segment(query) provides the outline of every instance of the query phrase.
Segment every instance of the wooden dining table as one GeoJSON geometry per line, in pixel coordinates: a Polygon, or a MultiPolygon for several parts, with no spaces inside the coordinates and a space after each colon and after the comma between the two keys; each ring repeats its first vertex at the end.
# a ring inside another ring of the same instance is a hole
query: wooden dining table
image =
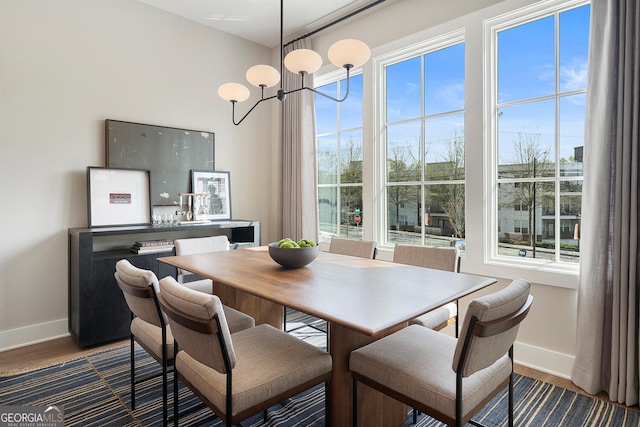
{"type": "MultiPolygon", "coordinates": [[[[497,281],[491,278],[424,268],[389,262],[321,252],[313,262],[303,268],[285,269],[270,259],[267,246],[253,248],[180,256],[160,257],[158,261],[213,279],[213,293],[218,295],[223,303],[253,316],[257,324],[266,323],[282,329],[283,307],[288,307],[328,321],[328,350],[332,356],[333,370],[330,386],[329,412],[332,426],[349,426],[352,422],[352,384],[348,363],[351,351],[405,327],[408,321],[413,318],[493,284],[497,281]]],[[[358,385],[358,419],[361,426],[401,426],[407,415],[406,406],[372,389],[358,385]]]]}

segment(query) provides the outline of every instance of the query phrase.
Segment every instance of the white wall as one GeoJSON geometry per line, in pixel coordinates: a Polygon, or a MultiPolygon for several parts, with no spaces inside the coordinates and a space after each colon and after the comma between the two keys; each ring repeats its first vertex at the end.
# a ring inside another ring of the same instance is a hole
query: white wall
{"type": "Polygon", "coordinates": [[[217,97],[217,85],[242,77],[249,66],[271,60],[271,50],[164,12],[133,0],[3,0],[0,4],[0,173],[2,207],[0,214],[2,241],[0,248],[0,350],[67,334],[68,262],[67,228],[87,226],[85,167],[105,166],[104,122],[106,118],[215,132],[216,169],[231,171],[233,217],[262,220],[267,230],[272,222],[270,205],[274,199],[271,158],[272,111],[268,108],[258,109],[238,128],[231,123],[231,106],[217,97]]]}

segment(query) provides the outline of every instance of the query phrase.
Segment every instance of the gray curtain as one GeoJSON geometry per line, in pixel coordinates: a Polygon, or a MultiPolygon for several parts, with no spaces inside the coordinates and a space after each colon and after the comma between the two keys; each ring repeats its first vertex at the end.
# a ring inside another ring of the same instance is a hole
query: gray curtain
{"type": "MultiPolygon", "coordinates": [[[[281,184],[281,191],[282,197],[280,215],[282,237],[290,237],[294,239],[308,238],[318,241],[317,194],[315,132],[315,101],[313,91],[303,90],[288,95],[282,106],[281,184]]],[[[291,90],[300,87],[301,77],[286,70],[283,71],[284,89],[291,90]]],[[[285,47],[285,54],[295,49],[302,48],[311,48],[309,39],[303,39],[285,47]]],[[[305,79],[305,86],[313,88],[313,76],[307,75],[305,79]]]]}
{"type": "Polygon", "coordinates": [[[605,390],[611,400],[628,405],[638,404],[639,364],[638,340],[639,336],[638,297],[638,181],[640,93],[640,12],[638,0],[592,0],[592,11],[587,94],[585,164],[582,210],[581,259],[579,283],[576,358],[572,373],[572,381],[591,395],[605,390]]]}

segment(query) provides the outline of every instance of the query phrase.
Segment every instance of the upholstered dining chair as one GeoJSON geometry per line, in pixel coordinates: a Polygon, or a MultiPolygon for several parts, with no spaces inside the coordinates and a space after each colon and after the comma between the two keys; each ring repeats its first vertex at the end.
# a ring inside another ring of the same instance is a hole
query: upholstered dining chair
{"type": "MultiPolygon", "coordinates": [[[[441,247],[401,244],[396,244],[394,248],[393,258],[393,262],[453,272],[459,272],[459,268],[460,258],[458,249],[454,247],[441,247]]],[[[440,330],[451,324],[455,324],[455,336],[459,337],[459,328],[457,320],[458,306],[458,301],[456,301],[445,305],[409,321],[409,324],[416,324],[436,330],[440,330]]]]}
{"type": "Polygon", "coordinates": [[[325,383],[325,392],[329,393],[328,383],[332,369],[331,355],[266,323],[231,335],[229,330],[226,316],[219,298],[183,287],[174,278],[166,277],[160,281],[159,301],[168,318],[176,344],[175,349],[179,350],[175,356],[174,397],[174,425],[178,426],[178,393],[177,380],[179,379],[213,411],[228,427],[256,413],[266,412],[269,407],[318,384],[325,383]]]}
{"type": "Polygon", "coordinates": [[[529,293],[531,284],[523,279],[515,279],[504,289],[476,299],[469,304],[459,339],[416,325],[412,325],[352,352],[350,357],[349,366],[353,380],[354,427],[357,423],[357,383],[363,383],[451,426],[462,426],[468,422],[479,425],[470,419],[507,385],[509,426],[513,426],[513,346],[520,324],[528,314],[533,298],[529,293]]]}
{"type": "MultiPolygon", "coordinates": [[[[162,313],[157,297],[159,290],[159,283],[157,277],[152,271],[138,268],[125,259],[121,259],[116,264],[115,280],[123,293],[126,302],[131,312],[130,337],[131,409],[135,411],[135,385],[155,376],[136,379],[135,368],[135,346],[136,342],[162,366],[163,388],[163,419],[165,424],[167,419],[167,369],[174,364],[174,341],[172,333],[162,313]]],[[[226,306],[223,307],[232,333],[255,326],[255,321],[252,317],[226,306]]]]}
{"type": "MultiPolygon", "coordinates": [[[[349,239],[332,236],[329,247],[328,252],[333,253],[371,259],[375,258],[376,245],[376,241],[369,241],[349,239]]],[[[305,316],[312,319],[311,323],[301,324],[289,329],[287,327],[287,319],[289,314],[296,314],[297,312],[286,307],[285,306],[283,314],[283,324],[285,332],[292,332],[306,327],[310,327],[319,331],[324,332],[328,330],[314,325],[319,319],[309,316],[305,316]]]]}
{"type": "Polygon", "coordinates": [[[353,256],[370,259],[375,259],[376,243],[375,241],[349,239],[332,236],[329,246],[328,252],[333,253],[353,256]]]}
{"type": "MultiPolygon", "coordinates": [[[[178,239],[174,240],[174,245],[176,256],[210,252],[229,250],[230,246],[228,239],[226,235],[219,235],[215,236],[202,237],[178,239]]],[[[177,268],[177,278],[178,282],[192,289],[209,294],[213,294],[213,284],[210,279],[202,278],[193,280],[195,275],[191,272],[177,268]]]]}

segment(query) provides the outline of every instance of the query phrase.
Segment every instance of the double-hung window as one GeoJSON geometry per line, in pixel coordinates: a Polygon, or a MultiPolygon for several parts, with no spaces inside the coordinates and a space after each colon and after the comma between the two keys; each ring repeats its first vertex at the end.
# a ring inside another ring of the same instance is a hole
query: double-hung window
{"type": "Polygon", "coordinates": [[[380,211],[384,218],[382,239],[384,244],[405,243],[445,246],[456,244],[463,246],[465,233],[465,54],[464,33],[460,31],[389,55],[378,61],[384,89],[380,108],[384,153],[379,156],[385,161],[380,168],[384,174],[384,193],[385,209],[380,211]]]}
{"type": "Polygon", "coordinates": [[[515,261],[520,265],[545,263],[560,266],[579,262],[579,246],[582,190],[587,60],[590,6],[584,1],[554,1],[539,5],[488,21],[485,25],[485,45],[491,47],[486,70],[489,88],[485,113],[488,122],[486,140],[490,163],[487,180],[488,203],[486,214],[488,221],[485,251],[490,261],[509,263],[515,261]]]}
{"type": "MultiPolygon", "coordinates": [[[[345,101],[338,103],[323,96],[316,94],[315,98],[317,137],[318,208],[319,232],[355,239],[362,239],[362,226],[369,212],[362,212],[363,160],[362,74],[351,76],[349,84],[349,95],[345,101]]],[[[347,82],[345,78],[316,86],[318,91],[340,99],[345,95],[347,82]]]]}

